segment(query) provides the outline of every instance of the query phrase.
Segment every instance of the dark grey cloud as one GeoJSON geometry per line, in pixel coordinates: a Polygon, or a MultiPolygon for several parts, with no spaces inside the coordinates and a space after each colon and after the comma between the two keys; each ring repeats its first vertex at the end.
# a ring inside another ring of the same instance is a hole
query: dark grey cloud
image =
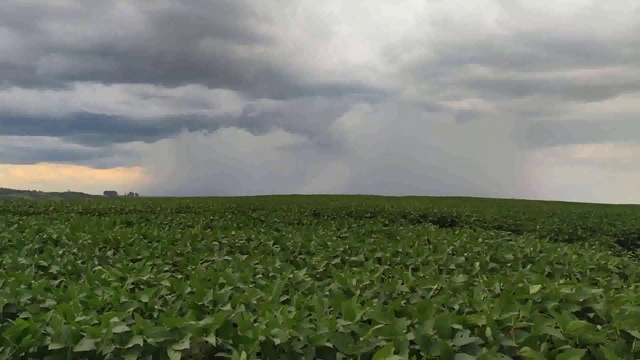
{"type": "Polygon", "coordinates": [[[26,136],[6,136],[0,136],[0,164],[13,164],[17,165],[26,164],[51,163],[60,163],[86,165],[96,168],[111,168],[126,165],[131,165],[128,160],[137,155],[134,151],[109,144],[98,147],[91,147],[68,143],[54,137],[32,135],[26,136]]]}
{"type": "Polygon", "coordinates": [[[173,118],[167,119],[151,119],[134,121],[123,117],[89,113],[76,113],[62,117],[26,117],[4,116],[0,117],[0,126],[4,135],[38,136],[45,136],[61,138],[71,142],[83,145],[98,147],[116,143],[125,143],[135,141],[152,142],[175,135],[184,130],[194,131],[206,129],[207,130],[216,130],[221,125],[208,122],[206,120],[190,118],[180,119],[173,118]]]}
{"type": "MultiPolygon", "coordinates": [[[[103,84],[145,84],[167,89],[183,85],[202,84],[209,88],[233,90],[247,97],[287,100],[281,109],[251,111],[251,104],[243,114],[215,116],[158,114],[154,119],[136,119],[134,114],[113,115],[108,112],[79,112],[74,109],[63,113],[22,114],[18,111],[0,111],[0,134],[53,136],[84,145],[97,146],[134,141],[152,142],[175,135],[181,131],[214,131],[222,126],[240,126],[255,134],[264,133],[277,126],[294,133],[311,134],[320,141],[327,141],[322,134],[333,120],[348,109],[354,101],[378,102],[389,94],[385,89],[366,86],[355,81],[312,81],[291,71],[280,55],[270,50],[278,45],[267,29],[276,25],[277,19],[246,1],[193,1],[186,4],[114,3],[107,1],[65,4],[10,1],[0,13],[0,20],[7,34],[6,52],[0,56],[0,76],[4,90],[14,87],[39,89],[43,91],[68,90],[68,83],[89,82],[103,84]]],[[[167,98],[163,103],[201,111],[213,106],[202,98],[167,98]]],[[[66,98],[57,102],[61,108],[67,107],[66,98]]],[[[146,100],[139,97],[129,100],[133,102],[146,100]]],[[[151,92],[149,97],[161,97],[151,92]]]]}
{"type": "Polygon", "coordinates": [[[171,87],[189,84],[200,84],[210,87],[231,89],[256,97],[283,99],[304,95],[338,96],[347,93],[372,91],[369,87],[353,82],[308,83],[291,72],[270,49],[276,46],[275,39],[264,29],[274,25],[275,19],[262,12],[249,2],[233,0],[211,1],[199,0],[165,6],[152,3],[120,3],[114,6],[113,2],[100,0],[66,6],[53,3],[22,3],[14,0],[4,5],[0,20],[15,40],[15,50],[23,55],[12,60],[0,61],[0,77],[5,84],[34,87],[54,87],[75,81],[92,81],[106,84],[125,83],[152,84],[171,87]]]}
{"type": "Polygon", "coordinates": [[[137,155],[133,152],[129,151],[122,151],[106,148],[95,148],[91,150],[65,149],[34,148],[11,151],[11,149],[3,148],[3,152],[0,156],[0,163],[6,164],[25,165],[44,163],[57,163],[81,165],[88,166],[99,169],[107,169],[122,166],[133,165],[128,159],[137,155]]]}
{"type": "Polygon", "coordinates": [[[92,151],[81,151],[77,149],[51,149],[47,148],[23,149],[13,151],[5,147],[0,158],[0,163],[13,164],[34,164],[42,162],[71,163],[94,160],[104,157],[109,153],[101,149],[92,151]]]}
{"type": "MultiPolygon", "coordinates": [[[[265,134],[278,127],[290,133],[307,136],[318,144],[326,143],[333,144],[328,129],[333,121],[351,108],[357,100],[375,103],[380,100],[380,96],[355,96],[338,98],[314,97],[295,98],[272,109],[263,109],[253,104],[245,105],[240,113],[210,116],[196,115],[160,115],[152,117],[136,117],[87,112],[76,112],[59,115],[41,115],[19,114],[8,112],[4,114],[0,113],[0,135],[27,136],[44,136],[61,138],[71,143],[94,147],[101,147],[111,144],[137,142],[151,143],[167,138],[173,137],[184,131],[195,132],[202,131],[213,132],[222,127],[233,126],[243,128],[255,135],[265,134]]],[[[166,102],[175,102],[176,106],[186,106],[191,112],[207,106],[207,103],[198,104],[198,98],[193,101],[167,98],[166,102]]]]}
{"type": "Polygon", "coordinates": [[[369,104],[378,104],[384,99],[384,95],[378,94],[366,95],[345,96],[338,98],[330,98],[318,96],[293,99],[287,102],[281,107],[271,110],[265,110],[254,114],[250,106],[246,108],[242,115],[237,118],[235,125],[240,127],[254,134],[266,133],[276,127],[292,133],[307,136],[318,142],[328,141],[328,131],[333,122],[352,107],[354,103],[363,102],[369,104]]]}

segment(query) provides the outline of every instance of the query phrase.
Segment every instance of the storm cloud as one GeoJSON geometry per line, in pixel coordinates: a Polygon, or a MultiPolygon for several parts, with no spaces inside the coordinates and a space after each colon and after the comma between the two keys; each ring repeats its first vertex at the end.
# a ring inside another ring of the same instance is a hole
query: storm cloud
{"type": "Polygon", "coordinates": [[[629,187],[640,168],[629,154],[640,142],[640,4],[633,0],[602,2],[579,0],[554,4],[513,0],[462,2],[385,1],[355,2],[327,1],[266,2],[197,0],[182,4],[166,1],[61,1],[51,2],[7,0],[0,12],[0,164],[67,163],[97,168],[142,167],[148,176],[137,191],[155,195],[233,195],[277,193],[367,193],[401,195],[460,195],[564,199],[605,202],[638,202],[640,193],[629,187]],[[605,162],[595,149],[611,154],[605,162]]]}

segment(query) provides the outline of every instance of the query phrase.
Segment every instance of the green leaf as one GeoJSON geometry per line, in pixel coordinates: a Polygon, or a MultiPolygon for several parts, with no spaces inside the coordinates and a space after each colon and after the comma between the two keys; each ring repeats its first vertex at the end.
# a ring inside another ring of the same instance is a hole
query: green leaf
{"type": "Polygon", "coordinates": [[[616,353],[614,348],[610,345],[611,346],[601,347],[600,348],[600,349],[605,357],[606,360],[619,360],[621,359],[616,353]]]}
{"type": "Polygon", "coordinates": [[[545,358],[543,355],[529,347],[524,347],[520,349],[519,354],[525,358],[525,359],[536,360],[545,360],[545,358]]]}
{"type": "Polygon", "coordinates": [[[627,332],[631,335],[638,339],[640,339],[640,331],[636,330],[624,330],[627,332]]]}
{"type": "Polygon", "coordinates": [[[473,315],[469,315],[465,316],[465,320],[472,324],[476,326],[481,326],[486,325],[486,316],[483,314],[471,314],[473,315]]]}
{"type": "Polygon", "coordinates": [[[329,335],[329,339],[333,346],[339,351],[345,353],[349,354],[354,343],[353,338],[347,334],[343,333],[335,332],[329,335]]]}
{"type": "Polygon", "coordinates": [[[184,337],[180,342],[173,344],[171,348],[178,351],[190,349],[190,340],[191,336],[189,335],[188,335],[184,337]]]}
{"type": "Polygon", "coordinates": [[[85,337],[73,348],[74,353],[75,352],[82,352],[91,351],[96,349],[95,342],[95,340],[85,337]]]}
{"type": "Polygon", "coordinates": [[[230,304],[227,304],[228,308],[226,311],[222,309],[218,311],[212,316],[200,321],[200,324],[205,325],[207,330],[212,332],[216,330],[228,319],[232,312],[230,304]]]}
{"type": "Polygon", "coordinates": [[[529,294],[534,294],[538,292],[539,292],[542,287],[542,285],[538,285],[540,284],[536,285],[531,285],[529,289],[529,294]]]}
{"type": "Polygon", "coordinates": [[[453,325],[453,316],[445,313],[446,314],[441,314],[436,317],[434,326],[437,334],[443,339],[450,339],[453,334],[452,323],[453,325]]]}
{"type": "Polygon", "coordinates": [[[142,336],[136,335],[131,338],[125,347],[125,349],[127,349],[136,346],[144,346],[144,338],[143,340],[142,336]]]}
{"type": "Polygon", "coordinates": [[[130,328],[126,325],[122,324],[117,326],[116,326],[112,329],[112,333],[117,334],[124,333],[130,331],[130,328]]]}
{"type": "Polygon", "coordinates": [[[53,342],[49,344],[48,349],[49,350],[56,350],[61,349],[66,347],[67,346],[61,343],[60,343],[53,342]]]}
{"type": "Polygon", "coordinates": [[[502,337],[500,340],[500,344],[507,347],[518,347],[518,344],[512,339],[508,337],[504,336],[502,336],[502,337]]]}
{"type": "Polygon", "coordinates": [[[212,331],[212,333],[207,336],[202,339],[211,345],[214,346],[218,345],[217,344],[217,339],[214,333],[212,331]]]}
{"type": "Polygon", "coordinates": [[[588,350],[582,349],[571,348],[571,349],[566,350],[560,354],[556,357],[556,360],[579,360],[583,358],[586,354],[588,350]]]}
{"type": "Polygon", "coordinates": [[[274,329],[271,331],[272,339],[275,344],[280,344],[284,343],[289,340],[290,336],[289,332],[286,331],[281,329],[274,329]]]}
{"type": "Polygon", "coordinates": [[[361,340],[365,340],[371,338],[369,337],[373,337],[374,331],[383,327],[384,327],[384,324],[378,324],[378,325],[371,327],[367,332],[361,339],[361,340]]]}
{"type": "Polygon", "coordinates": [[[572,320],[567,326],[566,332],[571,334],[580,335],[584,333],[589,330],[592,326],[591,324],[585,321],[581,320],[572,320]]]}
{"type": "Polygon", "coordinates": [[[151,327],[145,331],[145,337],[148,342],[152,344],[156,344],[161,343],[164,341],[172,338],[170,332],[166,329],[159,327],[151,327]]]}
{"type": "Polygon", "coordinates": [[[566,339],[565,338],[561,331],[558,329],[554,328],[550,326],[546,326],[540,329],[540,333],[552,336],[562,340],[566,339]]]}
{"type": "Polygon", "coordinates": [[[182,355],[182,353],[171,348],[168,348],[166,351],[168,356],[170,360],[180,360],[182,355]]]}
{"type": "Polygon", "coordinates": [[[450,279],[455,283],[462,283],[468,280],[468,276],[464,274],[460,274],[455,276],[450,279]]]}
{"type": "Polygon", "coordinates": [[[573,337],[578,339],[579,343],[584,344],[598,344],[607,343],[606,334],[600,331],[592,324],[588,322],[580,320],[572,320],[568,325],[566,330],[566,334],[573,337]]]}
{"type": "Polygon", "coordinates": [[[485,335],[489,340],[493,340],[493,335],[492,331],[490,327],[487,327],[485,330],[485,335]]]}
{"type": "Polygon", "coordinates": [[[375,353],[372,359],[373,360],[386,360],[392,357],[393,355],[394,349],[394,345],[393,343],[389,343],[375,353]]]}
{"type": "Polygon", "coordinates": [[[358,298],[354,297],[348,301],[342,303],[342,312],[345,319],[350,322],[355,322],[357,319],[357,299],[358,298]]]}
{"type": "Polygon", "coordinates": [[[452,359],[455,355],[454,351],[448,343],[447,341],[440,341],[437,346],[436,350],[438,358],[447,359],[452,359]]]}
{"type": "Polygon", "coordinates": [[[141,351],[141,349],[139,348],[134,348],[136,349],[131,348],[126,350],[125,350],[122,355],[123,359],[128,360],[136,360],[140,357],[141,351]]]}
{"type": "Polygon", "coordinates": [[[474,336],[470,336],[471,332],[468,330],[462,330],[464,331],[459,331],[456,335],[453,340],[453,344],[458,347],[461,347],[469,344],[474,343],[479,340],[482,340],[479,338],[474,336]]]}
{"type": "Polygon", "coordinates": [[[474,360],[478,358],[465,353],[458,353],[454,356],[454,360],[474,360]]]}

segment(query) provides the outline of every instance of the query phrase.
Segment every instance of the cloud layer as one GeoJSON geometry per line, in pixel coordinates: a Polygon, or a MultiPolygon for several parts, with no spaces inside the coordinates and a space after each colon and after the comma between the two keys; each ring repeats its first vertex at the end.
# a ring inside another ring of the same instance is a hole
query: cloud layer
{"type": "MultiPolygon", "coordinates": [[[[463,2],[384,1],[356,2],[302,0],[290,3],[237,1],[194,1],[184,4],[166,1],[64,1],[48,2],[7,0],[0,15],[0,162],[12,166],[43,163],[64,163],[93,168],[137,167],[147,175],[129,184],[141,193],[159,195],[231,195],[277,193],[354,193],[491,196],[622,202],[640,202],[640,194],[632,186],[640,167],[633,154],[640,142],[640,3],[622,0],[606,2],[575,0],[558,5],[514,0],[463,2]]],[[[83,180],[77,177],[68,187],[80,187],[83,180]]]]}

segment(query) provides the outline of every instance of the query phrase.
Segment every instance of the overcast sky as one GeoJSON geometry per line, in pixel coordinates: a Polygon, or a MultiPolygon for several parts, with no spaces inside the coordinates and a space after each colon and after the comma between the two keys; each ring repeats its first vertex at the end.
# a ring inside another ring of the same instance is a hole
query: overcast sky
{"type": "Polygon", "coordinates": [[[3,0],[0,16],[0,187],[87,191],[101,194],[103,190],[136,191],[144,195],[241,195],[291,193],[360,193],[398,195],[463,195],[622,203],[640,203],[640,3],[636,0],[583,1],[571,0],[554,2],[503,0],[447,1],[443,0],[289,1],[197,0],[179,3],[175,1],[75,0],[3,0]]]}

